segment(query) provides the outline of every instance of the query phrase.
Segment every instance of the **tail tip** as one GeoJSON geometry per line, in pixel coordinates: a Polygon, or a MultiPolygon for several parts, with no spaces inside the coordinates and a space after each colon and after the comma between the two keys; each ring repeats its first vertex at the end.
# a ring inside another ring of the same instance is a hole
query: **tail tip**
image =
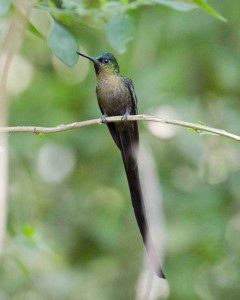
{"type": "Polygon", "coordinates": [[[162,270],[163,269],[159,269],[157,273],[156,273],[159,278],[166,279],[166,277],[162,270]]]}

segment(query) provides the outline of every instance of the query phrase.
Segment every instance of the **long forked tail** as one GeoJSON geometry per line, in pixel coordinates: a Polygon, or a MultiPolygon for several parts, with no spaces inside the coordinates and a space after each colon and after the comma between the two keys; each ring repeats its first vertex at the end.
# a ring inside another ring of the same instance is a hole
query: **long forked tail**
{"type": "Polygon", "coordinates": [[[117,137],[117,144],[121,152],[127,177],[129,187],[132,201],[132,204],[140,232],[144,243],[149,257],[157,276],[161,278],[166,278],[160,266],[159,258],[156,252],[149,232],[149,228],[147,222],[145,214],[145,208],[144,204],[142,191],[140,183],[139,173],[136,156],[135,154],[137,150],[138,144],[138,132],[137,123],[132,122],[132,124],[128,126],[129,125],[118,127],[116,125],[115,138],[117,137]]]}

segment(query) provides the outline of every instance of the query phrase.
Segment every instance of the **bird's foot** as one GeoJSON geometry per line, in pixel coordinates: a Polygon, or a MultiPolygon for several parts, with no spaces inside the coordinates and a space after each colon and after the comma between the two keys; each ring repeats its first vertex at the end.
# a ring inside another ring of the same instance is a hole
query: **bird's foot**
{"type": "Polygon", "coordinates": [[[105,114],[103,115],[102,116],[102,124],[107,124],[108,122],[106,119],[107,116],[105,114]]]}
{"type": "Polygon", "coordinates": [[[128,118],[130,115],[129,111],[127,110],[125,114],[122,116],[121,121],[125,122],[129,119],[128,118]]]}

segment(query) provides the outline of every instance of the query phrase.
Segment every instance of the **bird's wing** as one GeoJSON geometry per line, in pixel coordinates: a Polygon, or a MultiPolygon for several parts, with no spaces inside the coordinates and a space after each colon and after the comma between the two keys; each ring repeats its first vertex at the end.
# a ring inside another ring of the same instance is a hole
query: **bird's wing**
{"type": "MultiPolygon", "coordinates": [[[[130,93],[132,101],[132,105],[131,114],[135,115],[138,114],[137,99],[136,93],[135,92],[133,83],[131,79],[129,78],[122,77],[122,79],[125,85],[128,89],[130,93]]],[[[129,128],[131,135],[132,144],[135,144],[135,147],[138,148],[139,139],[138,126],[137,121],[130,122],[129,127],[129,128]]]]}
{"type": "Polygon", "coordinates": [[[137,101],[137,97],[135,92],[133,83],[131,79],[129,78],[122,77],[122,79],[124,83],[127,87],[131,95],[132,100],[133,104],[133,109],[132,113],[134,114],[138,114],[137,101]]]}
{"type": "MultiPolygon", "coordinates": [[[[136,115],[134,114],[138,114],[137,101],[137,97],[135,93],[134,86],[132,81],[130,78],[122,77],[121,78],[125,85],[128,89],[131,96],[132,102],[132,107],[131,114],[136,115]]],[[[135,146],[138,146],[139,136],[137,122],[130,122],[130,126],[129,129],[131,128],[130,133],[131,131],[131,137],[133,143],[134,141],[135,146]]],[[[119,139],[119,134],[116,129],[116,126],[118,126],[114,123],[108,123],[107,125],[110,132],[115,142],[119,149],[121,148],[120,142],[119,139]]],[[[101,107],[100,107],[102,114],[104,113],[101,107]]]]}

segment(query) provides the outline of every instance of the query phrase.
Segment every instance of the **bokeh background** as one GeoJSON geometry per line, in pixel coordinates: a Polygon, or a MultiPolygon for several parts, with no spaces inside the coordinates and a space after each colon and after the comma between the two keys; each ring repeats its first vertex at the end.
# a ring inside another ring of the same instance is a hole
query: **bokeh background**
{"type": "MultiPolygon", "coordinates": [[[[127,184],[120,155],[105,126],[93,126],[77,130],[49,135],[9,134],[10,176],[8,226],[8,234],[0,269],[0,299],[105,299],[135,299],[137,282],[142,268],[143,247],[133,213],[127,184]]],[[[221,137],[200,134],[184,129],[141,122],[140,127],[140,139],[150,147],[155,160],[162,192],[165,221],[165,251],[164,270],[168,278],[169,290],[168,299],[239,299],[240,293],[240,172],[239,144],[221,137]]],[[[240,101],[239,64],[240,40],[240,5],[238,0],[210,1],[228,20],[226,24],[199,10],[183,13],[161,6],[140,7],[130,13],[135,23],[135,33],[124,54],[119,54],[111,48],[102,30],[67,19],[67,26],[77,37],[81,51],[95,56],[104,51],[113,52],[118,58],[122,74],[132,78],[138,98],[140,113],[155,115],[194,122],[198,121],[239,134],[240,101]]],[[[100,113],[96,100],[95,91],[96,81],[93,66],[81,58],[72,70],[52,55],[45,42],[30,33],[26,33],[20,52],[14,58],[8,81],[9,105],[9,125],[51,126],[99,117],[100,113]]],[[[0,22],[2,33],[7,28],[10,16],[6,15],[0,22]]]]}

